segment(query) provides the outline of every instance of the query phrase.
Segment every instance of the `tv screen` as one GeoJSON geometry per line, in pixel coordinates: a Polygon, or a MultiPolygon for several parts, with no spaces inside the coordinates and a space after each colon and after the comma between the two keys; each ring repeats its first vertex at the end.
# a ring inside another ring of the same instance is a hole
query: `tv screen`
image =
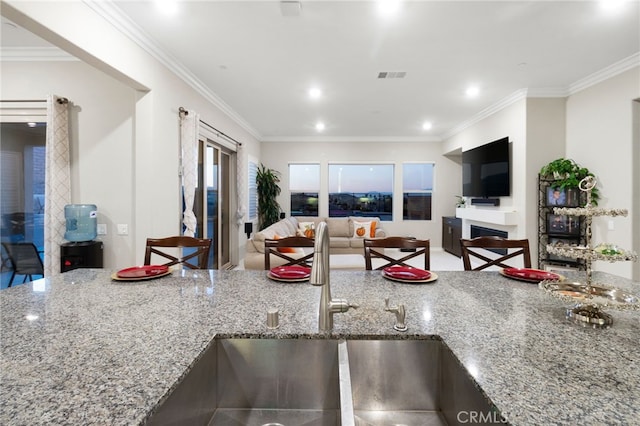
{"type": "Polygon", "coordinates": [[[473,149],[462,152],[463,186],[463,196],[488,198],[489,197],[510,196],[510,162],[509,143],[508,136],[473,149]]]}

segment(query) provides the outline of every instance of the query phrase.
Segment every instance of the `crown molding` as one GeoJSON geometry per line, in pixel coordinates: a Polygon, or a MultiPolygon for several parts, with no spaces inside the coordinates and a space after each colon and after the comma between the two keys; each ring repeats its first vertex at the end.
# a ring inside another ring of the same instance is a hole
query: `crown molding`
{"type": "Polygon", "coordinates": [[[56,47],[2,47],[0,50],[0,60],[3,61],[79,61],[79,59],[72,55],[56,47]]]}
{"type": "Polygon", "coordinates": [[[527,98],[563,98],[569,96],[569,92],[567,88],[531,88],[527,90],[527,98]]]}
{"type": "Polygon", "coordinates": [[[640,51],[607,67],[569,85],[568,94],[571,95],[622,73],[635,67],[640,67],[640,51]]]}
{"type": "Polygon", "coordinates": [[[333,143],[425,143],[442,142],[441,138],[437,136],[419,136],[415,137],[399,136],[377,137],[352,137],[330,136],[279,136],[277,137],[263,137],[260,142],[288,143],[293,142],[298,142],[333,143]]]}
{"type": "Polygon", "coordinates": [[[255,129],[199,79],[175,58],[168,54],[158,45],[134,22],[120,10],[112,0],[103,1],[83,0],[85,4],[97,13],[114,27],[138,45],[150,55],[161,63],[211,103],[221,110],[228,116],[256,139],[261,140],[261,134],[255,129]]]}
{"type": "Polygon", "coordinates": [[[527,97],[528,89],[519,89],[510,95],[482,110],[469,119],[454,127],[449,131],[442,134],[441,139],[445,140],[461,132],[467,128],[485,119],[499,111],[527,97]]]}

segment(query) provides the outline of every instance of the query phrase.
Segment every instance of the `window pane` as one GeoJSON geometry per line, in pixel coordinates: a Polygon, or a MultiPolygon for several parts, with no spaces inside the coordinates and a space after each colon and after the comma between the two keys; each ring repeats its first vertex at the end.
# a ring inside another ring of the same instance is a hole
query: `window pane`
{"type": "Polygon", "coordinates": [[[405,163],[403,166],[403,220],[431,220],[433,181],[433,163],[405,163]]]}
{"type": "Polygon", "coordinates": [[[329,217],[359,216],[378,217],[382,220],[388,221],[392,220],[393,190],[393,182],[394,166],[390,164],[381,165],[377,164],[331,164],[329,168],[329,217]]]}
{"type": "Polygon", "coordinates": [[[318,216],[318,195],[320,184],[320,164],[289,164],[289,187],[291,200],[290,211],[292,216],[318,216]]]}

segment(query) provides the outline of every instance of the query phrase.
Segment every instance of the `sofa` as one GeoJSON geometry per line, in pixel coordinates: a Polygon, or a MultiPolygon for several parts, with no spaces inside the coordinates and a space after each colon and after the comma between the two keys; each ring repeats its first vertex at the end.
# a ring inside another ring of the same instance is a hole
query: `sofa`
{"type": "MultiPolygon", "coordinates": [[[[382,238],[387,236],[381,225],[380,219],[376,217],[347,217],[333,218],[293,216],[281,220],[266,228],[254,234],[247,242],[244,261],[244,269],[264,270],[264,254],[265,248],[264,243],[265,239],[274,239],[297,235],[308,236],[313,236],[312,232],[322,220],[327,223],[327,229],[330,241],[330,256],[339,255],[362,255],[362,261],[357,259],[355,263],[364,265],[364,253],[363,242],[365,238],[382,238]]],[[[301,257],[313,249],[296,248],[294,253],[287,253],[291,257],[301,257]]],[[[272,267],[282,265],[286,260],[271,254],[270,262],[272,267]]],[[[346,267],[353,266],[353,262],[342,264],[346,267]]]]}

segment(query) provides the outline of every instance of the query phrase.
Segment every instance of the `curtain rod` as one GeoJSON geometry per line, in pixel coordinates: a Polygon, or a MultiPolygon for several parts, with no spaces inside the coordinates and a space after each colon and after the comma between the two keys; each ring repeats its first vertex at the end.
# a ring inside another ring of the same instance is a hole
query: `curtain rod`
{"type": "MultiPolygon", "coordinates": [[[[29,103],[34,103],[41,102],[43,103],[48,101],[46,100],[38,99],[40,100],[0,100],[0,102],[15,103],[22,103],[20,102],[29,103]]],[[[56,101],[60,104],[66,104],[68,103],[68,99],[66,98],[58,98],[56,101]]]]}
{"type": "MultiPolygon", "coordinates": [[[[218,136],[222,136],[228,139],[233,142],[239,146],[242,146],[242,143],[227,135],[226,134],[207,123],[201,120],[200,121],[200,122],[215,131],[218,135],[218,136]]],[[[179,114],[183,114],[188,115],[188,111],[183,108],[184,107],[179,107],[179,114]]]]}

